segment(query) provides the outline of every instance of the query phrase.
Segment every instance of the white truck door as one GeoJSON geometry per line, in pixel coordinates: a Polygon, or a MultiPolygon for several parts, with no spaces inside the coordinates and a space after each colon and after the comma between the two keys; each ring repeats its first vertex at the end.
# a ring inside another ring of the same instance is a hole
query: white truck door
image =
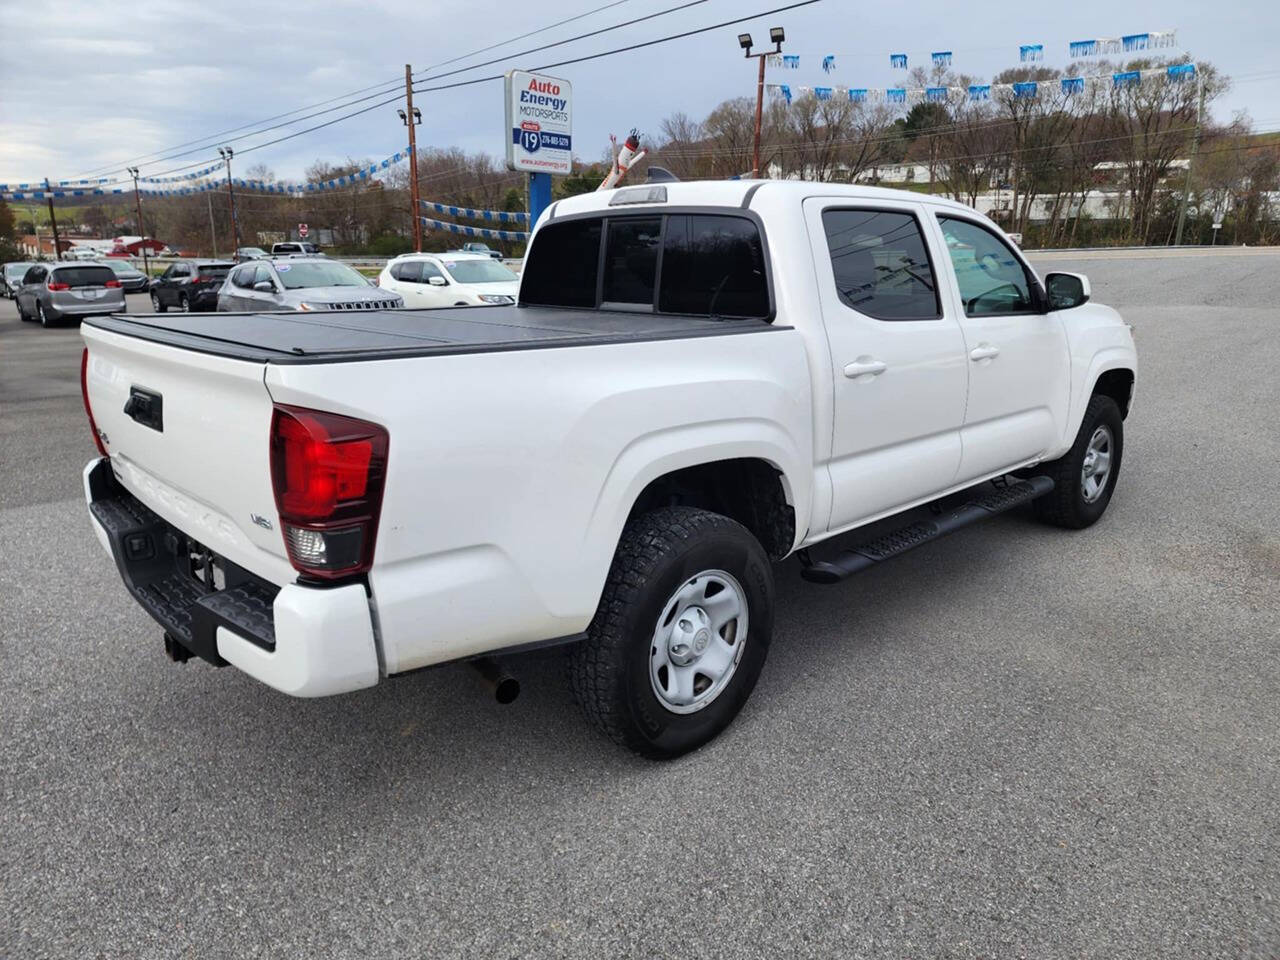
{"type": "Polygon", "coordinates": [[[831,461],[832,509],[827,529],[835,532],[932,496],[952,485],[961,460],[960,429],[963,423],[968,359],[953,302],[939,296],[936,274],[938,256],[929,252],[925,210],[917,203],[816,197],[805,200],[804,207],[832,363],[834,405],[831,461]]]}
{"type": "Polygon", "coordinates": [[[936,213],[936,223],[951,266],[941,264],[944,297],[952,301],[964,335],[969,377],[965,420],[961,433],[963,452],[958,481],[976,479],[1044,455],[1062,443],[1070,395],[1069,350],[1060,316],[1041,312],[1035,275],[1007,242],[985,224],[950,210],[936,213]]]}

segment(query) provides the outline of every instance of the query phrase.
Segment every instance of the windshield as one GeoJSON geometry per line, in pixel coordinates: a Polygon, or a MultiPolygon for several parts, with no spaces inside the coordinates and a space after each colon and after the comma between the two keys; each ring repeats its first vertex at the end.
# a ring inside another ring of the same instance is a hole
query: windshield
{"type": "Polygon", "coordinates": [[[244,248],[240,248],[239,252],[243,255],[256,256],[260,256],[265,257],[267,252],[263,249],[258,247],[248,247],[244,248]]]}
{"type": "Polygon", "coordinates": [[[23,276],[26,272],[33,264],[27,263],[12,263],[4,265],[4,275],[9,278],[17,278],[23,276]]]}
{"type": "Polygon", "coordinates": [[[108,260],[107,264],[116,274],[121,275],[140,273],[140,271],[127,261],[113,260],[108,260]]]}
{"type": "Polygon", "coordinates": [[[444,261],[444,265],[454,280],[460,283],[471,284],[506,282],[517,282],[518,276],[503,265],[491,259],[485,260],[470,260],[444,261]]]}
{"type": "Polygon", "coordinates": [[[344,264],[332,261],[278,261],[273,264],[285,287],[289,289],[330,286],[368,286],[366,279],[358,272],[344,264]]]}

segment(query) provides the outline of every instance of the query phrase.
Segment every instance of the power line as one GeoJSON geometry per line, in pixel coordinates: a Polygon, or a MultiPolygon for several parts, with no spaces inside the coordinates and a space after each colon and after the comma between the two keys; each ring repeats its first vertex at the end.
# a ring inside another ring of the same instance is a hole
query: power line
{"type": "MultiPolygon", "coordinates": [[[[173,159],[206,149],[213,145],[205,141],[217,141],[228,134],[235,133],[261,124],[283,119],[303,111],[333,103],[340,100],[347,101],[327,110],[322,110],[304,117],[300,117],[260,129],[251,131],[224,143],[235,142],[252,136],[341,109],[344,107],[369,100],[398,88],[401,81],[386,81],[343,94],[305,106],[271,117],[256,121],[143,155],[147,159],[137,158],[129,162],[135,164],[142,163],[158,163],[173,159]],[[182,152],[170,153],[184,147],[192,146],[196,144],[204,144],[182,152]],[[351,99],[354,95],[375,91],[357,99],[351,99]]],[[[470,52],[424,69],[421,74],[494,49],[547,31],[620,5],[631,0],[612,0],[612,2],[599,6],[580,14],[560,20],[554,23],[470,52]]],[[[648,16],[549,45],[553,46],[594,35],[644,20],[664,15],[668,10],[648,16]]],[[[462,68],[447,75],[483,66],[488,64],[480,64],[470,68],[462,68]]],[[[128,168],[112,168],[106,172],[119,172],[128,168]]],[[[92,172],[81,176],[93,176],[92,172]]],[[[694,0],[699,3],[707,0],[694,0]]],[[[511,56],[519,56],[524,54],[514,54],[511,56]]],[[[101,171],[107,168],[96,168],[101,171]]]]}

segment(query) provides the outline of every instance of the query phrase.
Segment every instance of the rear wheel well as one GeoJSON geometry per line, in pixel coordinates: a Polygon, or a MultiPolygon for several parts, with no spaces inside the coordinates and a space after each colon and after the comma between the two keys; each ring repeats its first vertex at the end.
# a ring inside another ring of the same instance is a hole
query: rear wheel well
{"type": "Polygon", "coordinates": [[[1114,400],[1121,412],[1122,417],[1127,417],[1135,377],[1133,371],[1126,369],[1113,369],[1101,374],[1095,384],[1091,395],[1102,395],[1107,396],[1114,400]]]}
{"type": "Polygon", "coordinates": [[[727,517],[741,524],[754,535],[771,559],[778,560],[786,556],[793,548],[796,529],[794,509],[787,501],[781,473],[765,460],[744,458],[700,464],[668,473],[650,482],[640,494],[631,510],[631,518],[667,506],[688,506],[701,508],[727,517]]]}

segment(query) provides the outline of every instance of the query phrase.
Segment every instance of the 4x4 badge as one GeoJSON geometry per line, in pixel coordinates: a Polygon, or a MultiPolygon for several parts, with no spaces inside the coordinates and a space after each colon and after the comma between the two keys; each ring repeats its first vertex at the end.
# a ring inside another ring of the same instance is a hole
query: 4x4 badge
{"type": "Polygon", "coordinates": [[[251,514],[251,520],[257,525],[265,529],[269,530],[273,529],[272,522],[268,519],[257,514],[251,514]]]}

